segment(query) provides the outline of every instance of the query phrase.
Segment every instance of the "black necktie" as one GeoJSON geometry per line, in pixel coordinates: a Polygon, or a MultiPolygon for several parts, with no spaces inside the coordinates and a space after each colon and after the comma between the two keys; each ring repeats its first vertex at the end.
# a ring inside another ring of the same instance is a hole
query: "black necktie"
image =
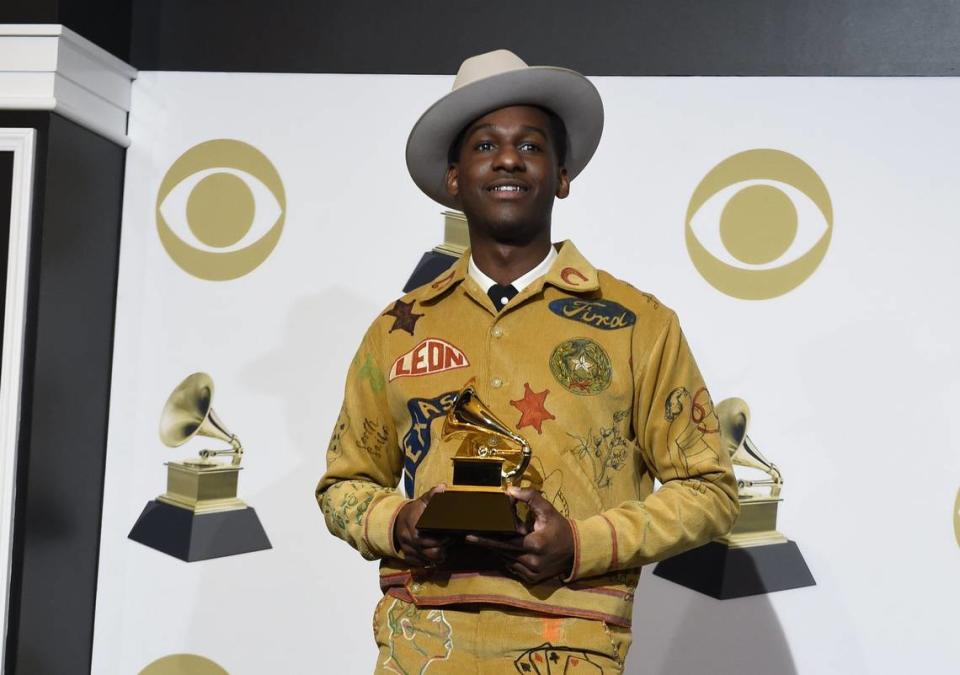
{"type": "Polygon", "coordinates": [[[518,291],[514,286],[510,285],[505,286],[497,284],[493,284],[487,292],[498,312],[515,296],[517,295],[518,291]]]}

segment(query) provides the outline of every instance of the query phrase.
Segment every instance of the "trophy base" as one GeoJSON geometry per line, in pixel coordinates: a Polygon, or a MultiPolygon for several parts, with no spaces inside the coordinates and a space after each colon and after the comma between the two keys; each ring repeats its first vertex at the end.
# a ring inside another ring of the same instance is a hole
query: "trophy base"
{"type": "Polygon", "coordinates": [[[219,512],[199,513],[158,500],[148,502],[128,536],[132,540],[187,562],[211,559],[273,548],[254,509],[249,507],[219,512]]]}
{"type": "Polygon", "coordinates": [[[795,542],[788,540],[782,543],[741,547],[731,547],[723,543],[713,542],[659,562],[652,573],[657,576],[717,599],[730,599],[816,585],[814,580],[795,542]]]}
{"type": "Polygon", "coordinates": [[[432,496],[416,525],[419,530],[445,532],[480,533],[515,533],[517,524],[515,511],[509,496],[500,489],[460,490],[453,488],[432,496]]]}
{"type": "Polygon", "coordinates": [[[237,498],[238,473],[243,468],[236,465],[205,461],[186,460],[182,462],[167,462],[167,491],[157,500],[197,513],[203,513],[247,508],[246,504],[237,498]]]}

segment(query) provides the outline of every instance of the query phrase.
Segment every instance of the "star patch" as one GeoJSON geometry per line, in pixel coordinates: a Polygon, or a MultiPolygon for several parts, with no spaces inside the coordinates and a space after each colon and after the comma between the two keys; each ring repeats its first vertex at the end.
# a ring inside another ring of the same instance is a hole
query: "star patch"
{"type": "Polygon", "coordinates": [[[549,363],[552,374],[563,387],[572,393],[580,395],[592,395],[600,393],[610,385],[613,371],[609,357],[600,345],[592,340],[584,338],[574,338],[558,345],[550,356],[549,363]]]}
{"type": "Polygon", "coordinates": [[[417,321],[424,315],[413,312],[413,307],[416,301],[414,300],[408,303],[398,299],[389,311],[385,312],[382,316],[390,316],[394,317],[394,321],[393,325],[389,331],[391,333],[398,329],[404,330],[413,336],[417,321]]]}
{"type": "Polygon", "coordinates": [[[538,434],[542,434],[542,422],[549,420],[553,420],[557,418],[545,408],[545,398],[550,393],[548,389],[538,393],[532,390],[528,382],[524,384],[525,392],[523,398],[516,400],[511,400],[510,404],[521,412],[521,417],[517,425],[518,430],[526,426],[532,426],[537,430],[538,434]]]}
{"type": "Polygon", "coordinates": [[[587,359],[586,355],[580,354],[577,358],[571,361],[574,370],[584,370],[588,375],[595,365],[587,359]]]}

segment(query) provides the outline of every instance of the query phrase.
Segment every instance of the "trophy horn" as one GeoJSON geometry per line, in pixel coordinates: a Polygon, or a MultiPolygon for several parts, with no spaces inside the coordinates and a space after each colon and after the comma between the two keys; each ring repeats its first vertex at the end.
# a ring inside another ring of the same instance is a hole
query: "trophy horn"
{"type": "Polygon", "coordinates": [[[464,387],[458,395],[456,401],[445,417],[441,433],[443,439],[446,440],[456,435],[466,435],[479,456],[503,457],[518,454],[522,455],[519,462],[512,470],[502,471],[502,478],[507,479],[522,475],[529,465],[532,453],[529,445],[525,439],[505,425],[477,396],[474,386],[471,384],[464,387]],[[520,448],[519,453],[515,450],[503,450],[502,441],[507,441],[507,446],[514,445],[520,448]]]}
{"type": "Polygon", "coordinates": [[[715,410],[719,419],[721,442],[728,452],[733,464],[759,470],[769,475],[771,479],[758,481],[738,480],[738,485],[741,489],[759,486],[770,486],[772,497],[778,497],[783,480],[779,470],[773,463],[766,459],[748,436],[747,431],[750,419],[750,410],[748,404],[742,398],[727,398],[716,405],[715,410]]]}
{"type": "Polygon", "coordinates": [[[172,392],[165,403],[160,417],[159,434],[161,441],[169,447],[178,447],[195,436],[203,436],[225,441],[231,445],[231,450],[201,450],[200,455],[205,461],[213,456],[228,454],[233,455],[232,464],[239,465],[243,453],[242,446],[237,436],[228,430],[212,408],[214,386],[212,378],[207,373],[197,372],[184,379],[172,392]]]}

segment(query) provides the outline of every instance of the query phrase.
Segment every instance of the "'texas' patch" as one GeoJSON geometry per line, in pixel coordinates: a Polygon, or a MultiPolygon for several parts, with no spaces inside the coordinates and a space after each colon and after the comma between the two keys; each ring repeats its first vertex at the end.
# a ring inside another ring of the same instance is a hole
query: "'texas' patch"
{"type": "Polygon", "coordinates": [[[414,494],[415,477],[419,465],[429,451],[432,443],[431,432],[431,424],[433,420],[444,415],[455,403],[458,391],[449,391],[435,398],[412,398],[407,401],[407,407],[412,425],[401,441],[405,456],[403,474],[405,492],[407,496],[412,498],[414,494]]]}
{"type": "Polygon", "coordinates": [[[389,376],[389,382],[401,377],[413,377],[432,374],[470,366],[468,359],[461,350],[448,342],[438,338],[426,338],[410,350],[396,359],[391,368],[389,376]]]}
{"type": "Polygon", "coordinates": [[[636,320],[635,313],[619,304],[608,300],[585,300],[577,298],[565,298],[549,302],[549,309],[558,316],[577,321],[604,330],[612,330],[632,326],[636,320]]]}

